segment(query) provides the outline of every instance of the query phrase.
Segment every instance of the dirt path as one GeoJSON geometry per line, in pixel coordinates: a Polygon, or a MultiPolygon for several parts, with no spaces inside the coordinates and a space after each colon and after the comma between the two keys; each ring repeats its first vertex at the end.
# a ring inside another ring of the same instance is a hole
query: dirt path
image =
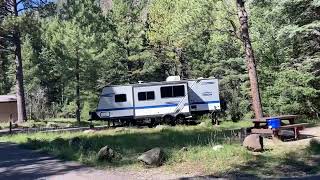
{"type": "Polygon", "coordinates": [[[100,180],[116,180],[139,179],[178,179],[185,176],[174,174],[167,174],[158,170],[160,169],[152,169],[138,172],[121,170],[117,169],[111,170],[100,170],[82,165],[78,163],[74,162],[70,162],[62,161],[56,158],[35,151],[23,149],[14,144],[0,142],[0,179],[12,179],[17,180],[22,179],[26,180],[31,179],[64,179],[85,180],[89,179],[100,180]]]}

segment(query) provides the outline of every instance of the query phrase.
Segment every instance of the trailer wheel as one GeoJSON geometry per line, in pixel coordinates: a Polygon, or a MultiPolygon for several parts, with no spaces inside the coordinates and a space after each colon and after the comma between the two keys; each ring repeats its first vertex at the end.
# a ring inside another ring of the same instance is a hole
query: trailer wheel
{"type": "Polygon", "coordinates": [[[151,117],[150,122],[148,125],[149,128],[151,128],[155,126],[155,120],[156,119],[152,118],[151,117]]]}
{"type": "Polygon", "coordinates": [[[182,114],[180,114],[176,116],[176,123],[179,124],[185,124],[185,116],[182,114]]]}
{"type": "Polygon", "coordinates": [[[168,124],[172,126],[175,126],[176,124],[176,122],[174,117],[169,115],[167,115],[163,117],[163,119],[164,123],[168,124]]]}

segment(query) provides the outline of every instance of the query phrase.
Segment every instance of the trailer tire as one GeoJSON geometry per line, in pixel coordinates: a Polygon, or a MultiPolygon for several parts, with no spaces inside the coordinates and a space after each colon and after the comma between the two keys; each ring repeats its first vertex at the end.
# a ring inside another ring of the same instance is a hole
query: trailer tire
{"type": "Polygon", "coordinates": [[[185,124],[185,120],[186,122],[185,117],[183,114],[180,114],[176,116],[176,123],[179,124],[185,124]]]}
{"type": "Polygon", "coordinates": [[[154,118],[151,118],[150,121],[150,123],[148,123],[148,127],[151,128],[153,128],[154,127],[156,122],[154,118]]]}
{"type": "Polygon", "coordinates": [[[173,126],[177,125],[176,124],[175,118],[173,116],[169,115],[165,115],[163,118],[163,122],[166,124],[173,126]]]}

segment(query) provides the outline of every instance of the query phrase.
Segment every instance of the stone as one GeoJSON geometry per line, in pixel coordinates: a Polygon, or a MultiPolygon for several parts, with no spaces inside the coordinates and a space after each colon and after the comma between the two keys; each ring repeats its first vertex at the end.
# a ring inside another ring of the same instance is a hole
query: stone
{"type": "Polygon", "coordinates": [[[89,129],[82,132],[85,134],[95,133],[96,131],[92,129],[89,129]]]}
{"type": "Polygon", "coordinates": [[[263,137],[258,134],[253,134],[249,135],[245,138],[243,142],[243,146],[247,148],[247,149],[251,151],[258,152],[263,151],[263,137]]]}
{"type": "Polygon", "coordinates": [[[55,138],[52,142],[52,143],[60,145],[63,145],[65,141],[65,140],[60,137],[55,138]]]}
{"type": "Polygon", "coordinates": [[[68,124],[67,123],[65,127],[68,128],[73,127],[73,125],[69,123],[68,124]]]}
{"type": "Polygon", "coordinates": [[[107,162],[113,161],[111,160],[115,158],[115,152],[108,146],[104,146],[104,147],[100,149],[97,155],[98,155],[98,159],[101,161],[109,161],[107,162]]]}
{"type": "Polygon", "coordinates": [[[141,155],[137,159],[147,165],[152,166],[161,166],[165,159],[165,155],[161,148],[157,147],[145,152],[141,155]]]}
{"type": "Polygon", "coordinates": [[[49,122],[46,124],[46,128],[58,128],[59,127],[57,123],[52,122],[49,122]]]}
{"type": "Polygon", "coordinates": [[[320,147],[320,139],[316,138],[312,138],[310,141],[310,146],[316,146],[320,147]]]}
{"type": "Polygon", "coordinates": [[[72,146],[76,146],[80,145],[81,141],[82,140],[78,137],[74,137],[69,140],[69,145],[72,146]]]}
{"type": "Polygon", "coordinates": [[[221,145],[216,145],[211,148],[215,151],[217,151],[223,148],[223,146],[221,145]]]}
{"type": "Polygon", "coordinates": [[[168,128],[168,126],[162,125],[158,125],[154,128],[159,130],[162,131],[168,128]]]}
{"type": "Polygon", "coordinates": [[[115,132],[119,132],[128,131],[128,129],[123,127],[117,127],[116,129],[115,127],[115,132]]]}
{"type": "Polygon", "coordinates": [[[188,151],[188,148],[187,147],[183,147],[178,151],[183,152],[188,151]]]}

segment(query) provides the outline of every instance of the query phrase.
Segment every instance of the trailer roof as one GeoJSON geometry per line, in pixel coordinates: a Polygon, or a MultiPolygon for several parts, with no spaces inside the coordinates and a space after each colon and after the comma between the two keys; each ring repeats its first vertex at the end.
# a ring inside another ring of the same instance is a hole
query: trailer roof
{"type": "Polygon", "coordinates": [[[160,85],[174,84],[178,84],[181,83],[179,84],[187,83],[189,81],[204,80],[208,80],[215,79],[217,78],[203,78],[199,79],[191,79],[175,81],[168,81],[154,82],[138,83],[132,84],[116,85],[107,85],[103,87],[113,87],[128,86],[141,87],[145,86],[160,85]]]}

